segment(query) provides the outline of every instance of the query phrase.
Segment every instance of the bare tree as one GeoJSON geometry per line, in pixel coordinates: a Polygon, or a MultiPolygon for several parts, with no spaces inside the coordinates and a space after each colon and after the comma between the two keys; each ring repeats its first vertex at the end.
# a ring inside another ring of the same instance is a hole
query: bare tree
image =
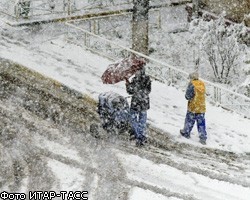
{"type": "Polygon", "coordinates": [[[227,27],[222,17],[220,19],[210,22],[205,30],[202,40],[202,48],[206,55],[211,66],[213,70],[214,76],[216,80],[222,83],[229,83],[229,77],[230,73],[237,69],[236,68],[240,64],[238,59],[241,53],[240,48],[238,41],[238,37],[239,33],[237,27],[233,26],[227,27]]]}

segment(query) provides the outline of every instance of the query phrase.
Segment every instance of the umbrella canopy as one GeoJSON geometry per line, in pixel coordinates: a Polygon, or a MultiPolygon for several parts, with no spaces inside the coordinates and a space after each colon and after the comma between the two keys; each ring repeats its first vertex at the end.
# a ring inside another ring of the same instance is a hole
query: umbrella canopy
{"type": "Polygon", "coordinates": [[[135,74],[135,72],[143,68],[143,67],[146,63],[144,59],[143,58],[139,58],[136,57],[132,58],[127,58],[112,64],[110,64],[103,74],[101,78],[104,84],[114,84],[129,78],[133,75],[135,74]]]}

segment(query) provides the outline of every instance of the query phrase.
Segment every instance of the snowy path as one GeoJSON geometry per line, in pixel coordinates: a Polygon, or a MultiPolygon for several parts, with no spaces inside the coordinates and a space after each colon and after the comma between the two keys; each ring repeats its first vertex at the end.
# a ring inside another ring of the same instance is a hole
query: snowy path
{"type": "MultiPolygon", "coordinates": [[[[240,195],[238,199],[247,199],[250,193],[249,161],[244,156],[218,150],[203,148],[195,148],[191,145],[177,143],[169,139],[163,149],[150,145],[144,148],[139,149],[122,137],[115,136],[103,137],[103,139],[96,139],[89,135],[88,130],[78,133],[70,126],[64,126],[65,122],[59,124],[49,119],[44,119],[43,115],[27,110],[25,102],[33,98],[37,99],[37,107],[40,103],[35,94],[29,93],[24,97],[20,91],[25,91],[28,86],[15,80],[15,84],[8,82],[7,76],[2,76],[3,85],[1,85],[0,112],[2,134],[1,135],[1,152],[8,152],[4,162],[6,163],[1,170],[1,176],[6,172],[2,181],[2,189],[15,192],[20,191],[25,192],[42,190],[67,191],[88,190],[90,199],[130,199],[134,200],[141,196],[141,191],[147,191],[152,198],[192,200],[205,199],[235,199],[235,195],[240,195]]],[[[94,122],[89,120],[88,124],[94,122]]],[[[81,113],[73,113],[77,115],[81,113]]]]}
{"type": "MultiPolygon", "coordinates": [[[[245,183],[237,180],[243,180],[245,175],[242,167],[237,166],[238,161],[242,163],[244,158],[225,158],[222,165],[220,158],[209,158],[214,154],[206,155],[208,154],[187,155],[171,151],[162,150],[152,147],[148,149],[136,149],[123,142],[118,145],[110,146],[110,143],[103,142],[99,143],[90,138],[86,139],[83,135],[68,133],[60,127],[56,128],[50,128],[54,125],[38,118],[25,110],[19,109],[22,113],[23,119],[19,115],[16,125],[12,123],[6,125],[17,126],[26,132],[25,137],[22,135],[12,138],[12,146],[6,147],[5,151],[12,152],[19,152],[20,156],[11,160],[19,169],[15,175],[15,181],[9,190],[26,192],[32,190],[53,190],[57,191],[87,189],[93,199],[100,199],[100,193],[103,199],[123,195],[125,200],[130,188],[135,187],[145,189],[166,196],[173,196],[183,199],[224,199],[220,195],[223,191],[225,187],[229,187],[232,194],[238,195],[238,190],[247,196],[238,199],[246,199],[250,192],[246,187],[250,183],[249,179],[245,183]],[[206,190],[212,195],[206,198],[197,194],[197,187],[191,184],[182,188],[185,182],[184,177],[192,182],[192,178],[199,185],[201,180],[204,179],[203,191],[203,195],[207,195],[206,190]],[[210,183],[210,181],[218,183],[218,187],[223,189],[213,193],[210,192],[215,185],[210,183]],[[179,176],[179,182],[172,182],[179,176]],[[202,156],[204,160],[196,158],[202,156]],[[175,184],[174,189],[169,186],[175,184]],[[16,144],[18,138],[19,145],[16,144]],[[165,182],[165,186],[160,181],[165,182]],[[25,187],[25,182],[29,183],[25,187]],[[181,190],[188,191],[184,193],[181,190]],[[24,170],[28,165],[28,169],[24,170]],[[241,186],[242,183],[245,187],[241,186]]],[[[8,119],[15,120],[15,114],[11,112],[10,104],[6,105],[5,103],[1,102],[7,112],[8,119]]],[[[226,199],[235,199],[235,195],[228,195],[226,199]]],[[[3,114],[3,106],[0,113],[3,114]]]]}

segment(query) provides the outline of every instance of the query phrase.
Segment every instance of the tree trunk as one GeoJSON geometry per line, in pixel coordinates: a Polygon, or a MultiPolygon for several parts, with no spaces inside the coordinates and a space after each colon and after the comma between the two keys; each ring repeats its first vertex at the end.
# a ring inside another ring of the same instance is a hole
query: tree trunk
{"type": "Polygon", "coordinates": [[[149,4],[149,0],[133,0],[134,7],[133,8],[132,27],[132,49],[139,52],[147,55],[149,54],[148,41],[148,20],[149,4]]]}

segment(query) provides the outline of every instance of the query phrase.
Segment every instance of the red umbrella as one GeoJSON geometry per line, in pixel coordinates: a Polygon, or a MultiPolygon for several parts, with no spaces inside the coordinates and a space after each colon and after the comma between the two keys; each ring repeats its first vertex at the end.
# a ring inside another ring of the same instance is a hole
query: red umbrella
{"type": "Polygon", "coordinates": [[[144,59],[143,58],[139,58],[136,57],[132,58],[127,58],[112,64],[110,64],[103,74],[101,78],[104,84],[114,84],[129,78],[133,75],[135,74],[135,72],[143,68],[143,67],[146,63],[144,59]]]}

